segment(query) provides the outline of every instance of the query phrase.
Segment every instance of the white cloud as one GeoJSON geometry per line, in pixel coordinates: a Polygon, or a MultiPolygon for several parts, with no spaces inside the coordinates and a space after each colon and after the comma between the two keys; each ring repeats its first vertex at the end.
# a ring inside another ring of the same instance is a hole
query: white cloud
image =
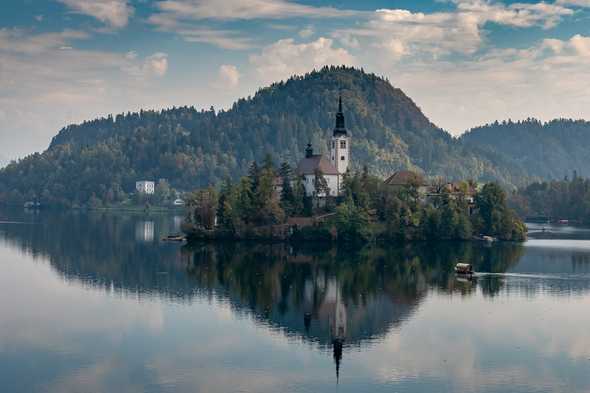
{"type": "Polygon", "coordinates": [[[218,20],[277,19],[298,17],[321,18],[352,16],[362,14],[358,11],[342,10],[331,7],[316,7],[297,3],[285,0],[226,0],[222,1],[216,0],[164,0],[157,4],[160,11],[170,17],[180,20],[192,19],[193,20],[214,19],[218,20]]]}
{"type": "Polygon", "coordinates": [[[502,3],[483,0],[455,0],[459,12],[469,14],[476,17],[481,23],[492,22],[504,25],[519,27],[530,27],[536,25],[540,25],[546,28],[554,27],[560,20],[564,16],[568,16],[573,14],[572,10],[557,4],[551,4],[543,2],[535,3],[517,3],[506,5],[502,3]]]}
{"type": "Polygon", "coordinates": [[[286,39],[280,40],[264,48],[259,55],[254,55],[250,57],[251,64],[255,66],[256,70],[261,78],[266,82],[270,82],[287,78],[295,74],[302,74],[321,67],[325,65],[352,65],[356,64],[356,59],[346,50],[342,48],[334,48],[332,39],[321,37],[315,41],[298,44],[292,39],[286,39]]]}
{"type": "Polygon", "coordinates": [[[68,123],[80,121],[113,112],[151,106],[162,93],[155,87],[158,78],[167,73],[168,59],[166,54],[158,52],[146,57],[140,57],[135,52],[121,53],[104,51],[82,50],[76,47],[76,41],[87,36],[83,33],[70,31],[33,34],[19,30],[0,30],[0,107],[7,115],[0,125],[0,144],[3,154],[11,154],[10,159],[33,149],[45,148],[50,137],[60,128],[68,123]]]}
{"type": "Polygon", "coordinates": [[[127,0],[57,0],[76,12],[91,16],[114,28],[121,28],[126,26],[134,11],[133,7],[128,4],[127,0]]]}
{"type": "Polygon", "coordinates": [[[315,34],[315,32],[312,26],[309,26],[299,31],[298,35],[302,38],[308,38],[315,34]]]}
{"type": "Polygon", "coordinates": [[[243,50],[252,48],[254,44],[253,40],[247,37],[242,36],[240,33],[227,30],[220,30],[201,28],[182,27],[174,30],[166,30],[169,31],[174,31],[181,36],[184,40],[188,42],[209,44],[223,49],[234,50],[243,50]]]}
{"type": "Polygon", "coordinates": [[[485,33],[482,31],[488,22],[521,28],[538,25],[544,28],[550,28],[559,22],[561,18],[574,14],[572,10],[557,4],[539,3],[517,3],[506,5],[502,3],[482,0],[455,0],[456,10],[447,12],[425,13],[399,9],[380,9],[375,12],[369,21],[355,28],[341,29],[334,32],[333,36],[345,44],[350,43],[358,48],[358,41],[383,50],[395,60],[407,56],[422,57],[426,55],[435,58],[451,54],[472,55],[481,49],[484,44],[485,33]]]}
{"type": "Polygon", "coordinates": [[[590,0],[556,0],[556,4],[567,6],[587,7],[590,7],[590,0]]]}
{"type": "Polygon", "coordinates": [[[53,32],[41,34],[31,34],[19,29],[6,29],[0,29],[0,51],[14,53],[34,55],[66,47],[68,42],[76,40],[80,40],[88,38],[87,34],[81,31],[67,30],[60,32],[53,32]]]}
{"type": "MultiPolygon", "coordinates": [[[[157,3],[158,12],[149,17],[148,21],[162,31],[177,33],[187,41],[212,44],[224,49],[235,49],[239,50],[248,49],[254,46],[254,40],[240,32],[210,26],[210,22],[223,22],[241,20],[256,20],[260,19],[269,20],[286,19],[299,17],[310,18],[334,18],[370,15],[370,13],[360,11],[340,9],[329,7],[317,7],[284,0],[165,0],[157,3]],[[199,22],[198,28],[194,26],[199,22]]],[[[309,38],[313,33],[313,29],[307,28],[301,31],[301,38],[309,38]]]]}
{"type": "Polygon", "coordinates": [[[566,45],[574,49],[577,54],[581,56],[586,58],[590,57],[590,37],[582,36],[578,34],[573,36],[566,45]]]}
{"type": "Polygon", "coordinates": [[[220,65],[218,72],[218,77],[214,87],[222,89],[234,89],[238,87],[240,80],[241,76],[236,66],[232,65],[220,65]]]}
{"type": "Polygon", "coordinates": [[[406,47],[403,41],[394,38],[389,41],[379,46],[383,48],[384,48],[395,58],[400,58],[407,54],[408,52],[406,47]]]}
{"type": "Polygon", "coordinates": [[[165,75],[168,69],[168,55],[164,53],[158,52],[146,58],[144,64],[144,68],[148,73],[156,76],[161,77],[165,75]]]}
{"type": "Polygon", "coordinates": [[[531,117],[547,120],[560,117],[590,118],[590,97],[587,93],[590,89],[590,80],[587,76],[587,71],[590,66],[590,37],[576,35],[567,40],[547,39],[527,49],[512,49],[492,50],[480,56],[460,61],[417,62],[399,65],[393,69],[389,66],[381,68],[381,72],[389,76],[393,84],[401,88],[418,103],[436,124],[456,134],[483,123],[510,118],[515,120],[531,117]]]}

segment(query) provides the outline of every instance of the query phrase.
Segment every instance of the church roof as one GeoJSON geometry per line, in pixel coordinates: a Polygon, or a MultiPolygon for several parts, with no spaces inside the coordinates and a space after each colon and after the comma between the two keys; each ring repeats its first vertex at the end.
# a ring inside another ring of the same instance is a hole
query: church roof
{"type": "Polygon", "coordinates": [[[426,183],[423,176],[416,172],[405,170],[400,171],[396,172],[391,176],[385,180],[385,184],[395,186],[406,186],[411,184],[419,186],[423,186],[427,184],[426,183]]]}
{"type": "Polygon", "coordinates": [[[298,175],[311,175],[315,173],[316,169],[318,169],[325,175],[339,175],[337,170],[328,159],[321,155],[313,155],[303,158],[299,163],[296,170],[298,175]]]}

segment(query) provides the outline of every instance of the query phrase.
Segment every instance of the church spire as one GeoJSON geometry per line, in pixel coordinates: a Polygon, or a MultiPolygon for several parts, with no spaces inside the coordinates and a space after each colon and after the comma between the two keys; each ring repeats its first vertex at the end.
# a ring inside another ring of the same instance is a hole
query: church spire
{"type": "Polygon", "coordinates": [[[338,339],[334,339],[332,343],[333,345],[333,358],[335,363],[336,369],[336,379],[337,383],[339,383],[340,371],[340,367],[342,359],[343,353],[343,340],[338,339]]]}
{"type": "Polygon", "coordinates": [[[342,97],[340,94],[339,99],[338,111],[336,115],[336,122],[335,127],[333,132],[333,136],[345,135],[346,136],[347,135],[347,131],[345,125],[345,121],[342,106],[342,97]]]}

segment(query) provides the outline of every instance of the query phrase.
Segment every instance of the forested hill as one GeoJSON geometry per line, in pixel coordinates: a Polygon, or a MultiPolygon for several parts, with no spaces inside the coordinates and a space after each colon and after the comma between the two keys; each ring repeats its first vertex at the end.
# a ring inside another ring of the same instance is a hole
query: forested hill
{"type": "Polygon", "coordinates": [[[479,150],[479,154],[487,157],[495,164],[508,165],[516,170],[526,172],[531,178],[546,179],[563,179],[565,175],[571,177],[574,171],[583,176],[590,176],[590,122],[579,120],[559,119],[544,123],[534,119],[518,122],[506,121],[501,123],[497,122],[473,129],[466,133],[461,139],[469,147],[479,150]]]}
{"type": "Polygon", "coordinates": [[[166,179],[175,189],[186,190],[217,183],[227,177],[236,178],[243,175],[253,160],[260,160],[268,153],[272,153],[277,162],[285,160],[293,164],[304,155],[305,145],[311,140],[316,150],[325,151],[333,127],[338,95],[342,93],[347,127],[352,136],[352,163],[357,169],[366,164],[374,174],[384,176],[401,168],[422,170],[428,175],[439,175],[451,178],[497,179],[513,184],[523,179],[524,173],[501,163],[503,158],[487,152],[485,158],[479,158],[457,140],[431,123],[411,99],[384,79],[357,69],[342,67],[328,67],[263,88],[254,97],[239,100],[227,111],[199,111],[191,107],[174,108],[162,111],[144,111],[100,119],[66,127],[59,132],[45,152],[34,154],[8,166],[0,171],[0,201],[17,203],[38,198],[45,204],[86,204],[93,195],[104,202],[115,203],[126,198],[138,179],[166,179]]]}

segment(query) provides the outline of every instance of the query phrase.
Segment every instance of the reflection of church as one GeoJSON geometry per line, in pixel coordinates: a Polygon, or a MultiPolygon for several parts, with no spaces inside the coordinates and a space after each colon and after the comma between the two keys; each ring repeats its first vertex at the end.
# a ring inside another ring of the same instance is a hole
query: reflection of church
{"type": "Polygon", "coordinates": [[[406,295],[380,292],[364,299],[357,299],[343,294],[343,283],[333,277],[329,277],[318,271],[316,275],[307,278],[304,285],[302,307],[304,333],[303,337],[319,343],[321,347],[331,350],[335,365],[337,378],[339,378],[342,359],[346,347],[360,346],[363,342],[386,334],[394,326],[398,325],[410,315],[418,304],[421,296],[416,298],[406,295]]]}

